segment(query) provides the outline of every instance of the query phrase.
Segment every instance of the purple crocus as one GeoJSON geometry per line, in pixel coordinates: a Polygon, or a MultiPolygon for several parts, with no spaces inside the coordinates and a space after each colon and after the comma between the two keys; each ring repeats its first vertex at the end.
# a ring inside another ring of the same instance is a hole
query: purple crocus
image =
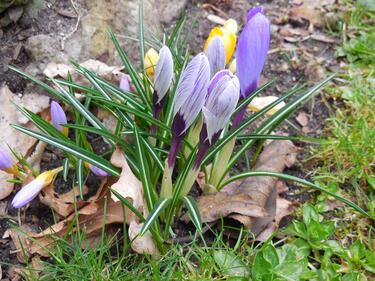
{"type": "MultiPolygon", "coordinates": [[[[172,55],[170,50],[167,46],[163,46],[159,52],[159,58],[155,67],[154,86],[153,100],[154,108],[153,113],[154,117],[158,119],[164,106],[166,102],[166,96],[172,81],[173,77],[173,60],[172,55]]],[[[156,127],[154,124],[151,128],[151,132],[156,132],[156,127]]]]}
{"type": "Polygon", "coordinates": [[[204,53],[198,53],[191,61],[181,75],[177,88],[174,103],[174,117],[172,125],[172,143],[168,158],[168,164],[171,169],[173,167],[183,138],[189,128],[195,120],[201,111],[205,101],[210,77],[210,71],[208,59],[204,53]]]}
{"type": "Polygon", "coordinates": [[[110,175],[105,171],[93,165],[89,164],[88,163],[88,168],[89,168],[91,172],[97,176],[102,177],[106,177],[110,175]]]}
{"type": "Polygon", "coordinates": [[[154,89],[154,104],[160,104],[163,100],[167,93],[172,81],[173,75],[173,60],[171,52],[167,46],[163,46],[159,52],[159,58],[155,68],[154,89]]]}
{"type": "Polygon", "coordinates": [[[65,113],[63,109],[57,102],[53,101],[51,103],[50,111],[52,122],[55,128],[61,132],[66,136],[68,135],[68,128],[61,126],[67,124],[67,118],[65,113]]]}
{"type": "Polygon", "coordinates": [[[202,110],[203,114],[203,126],[200,135],[200,145],[197,158],[195,164],[195,168],[198,169],[208,148],[216,142],[222,131],[228,123],[237,105],[240,93],[239,79],[228,70],[221,70],[212,79],[209,86],[206,100],[202,110]]]}
{"type": "Polygon", "coordinates": [[[11,156],[8,151],[1,147],[0,148],[0,170],[4,171],[4,172],[12,174],[16,174],[18,173],[18,169],[16,165],[16,164],[11,156]]]}
{"type": "MultiPolygon", "coordinates": [[[[248,20],[240,35],[238,42],[236,59],[237,67],[237,75],[240,82],[241,96],[242,100],[252,94],[257,88],[261,73],[265,63],[270,43],[270,21],[263,15],[264,11],[263,7],[259,6],[252,9],[248,12],[247,19],[248,20]]],[[[234,119],[233,126],[237,126],[242,120],[247,106],[244,106],[234,119]]]]}
{"type": "Polygon", "coordinates": [[[121,78],[119,86],[120,89],[127,92],[130,92],[130,86],[128,77],[125,75],[124,74],[121,78]]]}
{"type": "Polygon", "coordinates": [[[210,68],[211,76],[213,76],[219,71],[225,68],[225,63],[226,57],[225,48],[223,43],[220,37],[216,36],[208,43],[208,48],[207,46],[206,54],[210,64],[210,68]]]}
{"type": "Polygon", "coordinates": [[[42,173],[38,176],[32,181],[21,188],[17,193],[13,199],[11,203],[14,208],[20,208],[26,205],[34,199],[40,192],[43,188],[51,184],[53,181],[55,177],[55,176],[64,168],[61,167],[48,171],[42,173]]]}

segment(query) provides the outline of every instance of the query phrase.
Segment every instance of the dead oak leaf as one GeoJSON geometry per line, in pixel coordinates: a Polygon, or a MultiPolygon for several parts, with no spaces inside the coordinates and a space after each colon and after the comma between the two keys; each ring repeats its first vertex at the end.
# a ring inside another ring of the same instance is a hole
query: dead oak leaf
{"type": "MultiPolygon", "coordinates": [[[[262,232],[271,222],[275,221],[277,194],[278,181],[275,177],[257,176],[236,181],[226,186],[218,193],[199,197],[197,201],[198,207],[201,213],[202,221],[209,222],[219,218],[228,216],[242,223],[247,229],[251,229],[258,234],[262,232]],[[245,211],[240,207],[249,208],[245,211]]],[[[266,146],[260,155],[254,169],[256,171],[282,172],[285,167],[289,167],[295,162],[298,149],[287,139],[282,141],[273,141],[266,146]]]]}

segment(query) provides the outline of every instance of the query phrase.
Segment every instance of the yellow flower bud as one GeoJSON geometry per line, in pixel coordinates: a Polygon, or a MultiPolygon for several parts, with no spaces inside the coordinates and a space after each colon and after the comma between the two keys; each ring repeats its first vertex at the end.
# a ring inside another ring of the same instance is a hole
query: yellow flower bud
{"type": "Polygon", "coordinates": [[[144,65],[147,76],[152,80],[153,80],[154,73],[157,62],[159,58],[158,52],[155,49],[151,48],[146,52],[144,60],[144,65]]]}
{"type": "Polygon", "coordinates": [[[232,56],[234,52],[236,44],[236,36],[235,32],[233,32],[235,29],[233,23],[229,23],[228,22],[227,27],[214,27],[211,31],[208,38],[207,39],[204,47],[204,51],[206,51],[208,47],[208,45],[213,38],[217,36],[218,37],[222,40],[225,49],[226,57],[226,64],[228,63],[232,56]]]}
{"type": "Polygon", "coordinates": [[[238,27],[237,22],[233,19],[229,19],[224,23],[223,27],[229,31],[230,32],[236,34],[237,32],[238,27]]]}
{"type": "MultiPolygon", "coordinates": [[[[262,110],[262,109],[278,99],[278,97],[274,96],[266,96],[264,97],[255,97],[250,103],[247,108],[252,111],[255,112],[262,110]]],[[[280,109],[285,106],[285,102],[282,102],[272,108],[267,112],[266,111],[266,115],[270,116],[277,112],[280,109]]]]}

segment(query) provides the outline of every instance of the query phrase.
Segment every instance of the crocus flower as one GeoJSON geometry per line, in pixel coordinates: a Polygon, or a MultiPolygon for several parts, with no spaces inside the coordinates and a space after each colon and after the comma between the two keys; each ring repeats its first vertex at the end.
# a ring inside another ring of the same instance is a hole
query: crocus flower
{"type": "MultiPolygon", "coordinates": [[[[237,75],[240,82],[241,97],[245,98],[252,94],[257,88],[261,73],[266,60],[270,42],[270,21],[264,16],[262,7],[255,7],[248,12],[247,22],[240,35],[237,47],[236,59],[237,69],[237,75]]],[[[245,106],[238,114],[233,122],[235,127],[242,120],[245,110],[245,106]]]]}
{"type": "Polygon", "coordinates": [[[97,175],[95,176],[104,177],[109,176],[109,174],[105,171],[95,166],[88,163],[87,162],[87,166],[93,174],[97,175]]]}
{"type": "Polygon", "coordinates": [[[210,68],[211,76],[215,75],[217,72],[225,68],[225,49],[223,44],[221,40],[218,36],[215,36],[208,44],[208,46],[206,52],[205,52],[208,58],[210,64],[210,68]]]}
{"type": "Polygon", "coordinates": [[[53,181],[55,177],[62,169],[62,167],[58,168],[44,172],[37,177],[32,181],[23,187],[22,187],[20,191],[16,194],[11,203],[14,208],[20,208],[26,205],[34,199],[39,193],[43,188],[51,184],[53,181]]]}
{"type": "Polygon", "coordinates": [[[213,77],[210,83],[206,100],[202,110],[203,114],[203,125],[200,136],[200,146],[195,166],[198,168],[208,148],[217,141],[222,131],[228,123],[237,105],[240,93],[239,79],[228,70],[222,70],[213,77]]]}
{"type": "Polygon", "coordinates": [[[124,74],[121,78],[119,86],[121,90],[128,92],[130,91],[130,86],[128,77],[125,75],[124,74]]]}
{"type": "Polygon", "coordinates": [[[193,58],[181,75],[177,88],[174,103],[174,117],[172,125],[172,143],[170,152],[168,158],[169,167],[173,167],[178,151],[179,151],[181,142],[186,132],[195,120],[202,109],[207,92],[210,76],[210,71],[208,59],[204,53],[200,53],[193,58]]]}
{"type": "Polygon", "coordinates": [[[61,126],[67,124],[67,118],[65,113],[61,106],[57,103],[58,102],[53,101],[51,103],[50,111],[52,122],[55,128],[60,131],[66,136],[68,135],[68,128],[61,126]]]}
{"type": "Polygon", "coordinates": [[[227,64],[231,58],[234,52],[236,44],[236,40],[237,24],[235,20],[231,19],[229,19],[224,25],[223,27],[214,27],[211,31],[207,39],[204,48],[204,50],[206,53],[210,42],[216,37],[220,38],[223,44],[225,49],[226,57],[225,63],[227,64]]]}
{"type": "MultiPolygon", "coordinates": [[[[167,46],[163,46],[159,52],[159,58],[156,65],[155,72],[154,84],[153,103],[154,103],[153,114],[156,119],[158,119],[166,101],[166,95],[171,84],[173,76],[173,60],[171,52],[167,46]]],[[[151,132],[156,132],[157,128],[155,124],[151,128],[151,132]]]]}
{"type": "Polygon", "coordinates": [[[1,147],[0,148],[0,170],[10,174],[18,174],[19,172],[15,162],[11,156],[8,151],[1,147]]]}
{"type": "Polygon", "coordinates": [[[155,67],[159,58],[159,56],[156,50],[152,48],[151,48],[146,52],[144,60],[144,65],[147,76],[151,79],[153,79],[154,73],[155,71],[155,67]]]}
{"type": "Polygon", "coordinates": [[[155,68],[154,89],[154,98],[155,104],[160,104],[166,95],[169,88],[171,84],[173,76],[173,60],[171,52],[167,46],[163,46],[159,52],[159,58],[155,68]]]}

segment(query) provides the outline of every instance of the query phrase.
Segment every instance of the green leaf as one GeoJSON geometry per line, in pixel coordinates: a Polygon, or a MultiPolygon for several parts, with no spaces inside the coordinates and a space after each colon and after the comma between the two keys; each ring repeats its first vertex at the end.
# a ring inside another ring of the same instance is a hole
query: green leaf
{"type": "Polygon", "coordinates": [[[144,192],[147,204],[149,210],[152,210],[154,206],[155,198],[155,192],[151,184],[150,175],[149,165],[148,165],[143,148],[143,144],[141,140],[137,126],[134,126],[134,132],[136,147],[137,158],[138,164],[140,171],[140,178],[142,182],[144,192]]]}
{"type": "Polygon", "coordinates": [[[250,270],[247,264],[244,262],[236,255],[232,252],[225,250],[216,250],[213,255],[215,262],[221,270],[223,273],[229,277],[235,276],[248,277],[250,274],[250,270]]]}
{"type": "Polygon", "coordinates": [[[184,196],[183,199],[184,202],[186,207],[187,207],[189,215],[197,230],[200,232],[202,231],[202,221],[199,209],[198,208],[195,199],[190,196],[184,196]]]}
{"type": "Polygon", "coordinates": [[[158,218],[163,211],[169,204],[171,200],[170,198],[162,198],[157,202],[151,211],[142,228],[140,234],[142,236],[148,231],[153,224],[158,218]]]}
{"type": "Polygon", "coordinates": [[[65,158],[63,162],[63,178],[66,183],[67,179],[69,171],[69,158],[65,158]]]}
{"type": "Polygon", "coordinates": [[[82,159],[78,159],[76,166],[76,172],[78,185],[79,191],[80,196],[83,201],[83,191],[84,181],[83,177],[84,177],[83,173],[84,167],[82,159]]]}
{"type": "Polygon", "coordinates": [[[135,87],[137,92],[141,97],[143,101],[148,108],[151,109],[151,105],[148,98],[146,97],[144,88],[143,87],[141,83],[142,80],[140,78],[137,72],[131,63],[129,58],[126,54],[125,52],[120,45],[114,33],[110,30],[108,32],[110,37],[113,42],[122,61],[125,67],[127,72],[131,78],[131,80],[133,83],[135,87]]]}
{"type": "Polygon", "coordinates": [[[119,177],[120,173],[118,169],[114,167],[111,163],[95,154],[84,149],[74,144],[54,137],[48,136],[42,133],[36,132],[18,125],[13,124],[12,127],[26,134],[56,147],[89,163],[109,173],[114,176],[119,177]]]}

